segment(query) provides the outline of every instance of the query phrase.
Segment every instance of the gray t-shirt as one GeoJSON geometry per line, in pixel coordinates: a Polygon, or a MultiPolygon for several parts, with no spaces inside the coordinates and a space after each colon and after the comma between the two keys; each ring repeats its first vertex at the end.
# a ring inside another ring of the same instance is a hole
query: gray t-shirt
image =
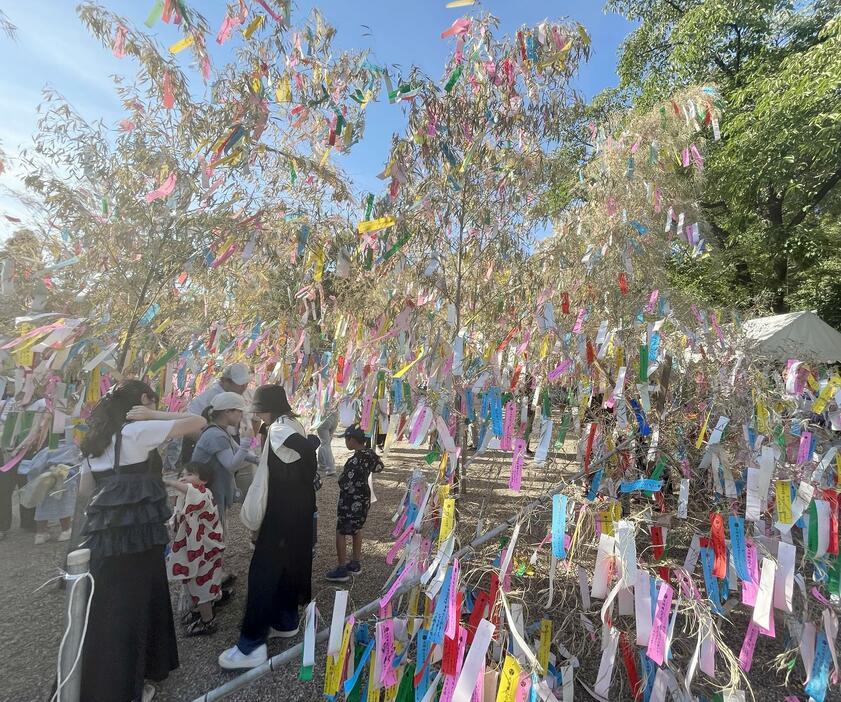
{"type": "Polygon", "coordinates": [[[235,493],[235,484],[233,475],[220,462],[216,456],[219,452],[231,449],[235,454],[240,448],[229,434],[223,429],[215,425],[211,425],[202,432],[197,442],[192,455],[192,462],[209,464],[213,467],[214,475],[211,490],[220,512],[227,509],[233,504],[235,493]]]}

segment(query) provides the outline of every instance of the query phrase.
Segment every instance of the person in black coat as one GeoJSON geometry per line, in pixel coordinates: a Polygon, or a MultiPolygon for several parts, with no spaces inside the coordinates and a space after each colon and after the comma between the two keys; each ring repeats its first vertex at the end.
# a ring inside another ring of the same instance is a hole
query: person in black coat
{"type": "Polygon", "coordinates": [[[268,493],[265,512],[257,537],[248,576],[248,594],[239,642],[219,655],[219,665],[226,669],[254,668],[267,660],[267,639],[276,637],[291,638],[299,632],[299,606],[308,604],[311,600],[312,550],[314,539],[314,514],[316,510],[315,482],[317,473],[316,451],[320,443],[315,435],[308,436],[292,411],[283,388],[278,385],[263,385],[255,391],[252,411],[263,423],[264,440],[268,443],[268,493]]]}

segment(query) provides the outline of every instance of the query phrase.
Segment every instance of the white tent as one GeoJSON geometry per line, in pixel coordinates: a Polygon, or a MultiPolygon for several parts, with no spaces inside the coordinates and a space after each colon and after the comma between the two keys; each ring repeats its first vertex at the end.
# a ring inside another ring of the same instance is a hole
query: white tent
{"type": "Polygon", "coordinates": [[[743,328],[749,347],[754,353],[779,361],[794,359],[810,362],[829,363],[841,363],[841,333],[823,321],[813,311],[803,311],[749,320],[744,323],[743,328]]]}

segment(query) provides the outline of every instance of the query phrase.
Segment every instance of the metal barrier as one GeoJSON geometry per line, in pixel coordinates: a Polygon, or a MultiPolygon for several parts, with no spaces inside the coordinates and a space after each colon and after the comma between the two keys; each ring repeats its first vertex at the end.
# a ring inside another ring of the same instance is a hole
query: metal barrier
{"type": "MultiPolygon", "coordinates": [[[[509,529],[530,512],[544,504],[568,484],[594,472],[601,465],[629,444],[630,440],[619,445],[600,459],[591,463],[589,471],[582,470],[558,484],[550,490],[526,505],[506,520],[477,537],[467,545],[453,554],[453,558],[467,560],[476,549],[509,529]]],[[[214,702],[230,695],[301,656],[303,651],[303,641],[269,659],[264,663],[237,676],[231,680],[197,698],[192,702],[214,702]]],[[[352,614],[358,620],[379,609],[379,599],[375,599],[352,614]]],[[[409,591],[419,583],[420,577],[416,576],[403,584],[395,593],[395,597],[409,591]]],[[[329,627],[317,632],[316,643],[326,640],[329,635],[329,627]]]]}

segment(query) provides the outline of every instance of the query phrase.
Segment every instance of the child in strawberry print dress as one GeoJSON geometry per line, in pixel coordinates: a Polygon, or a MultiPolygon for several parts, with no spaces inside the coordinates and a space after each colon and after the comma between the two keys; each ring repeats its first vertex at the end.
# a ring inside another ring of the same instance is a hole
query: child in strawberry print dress
{"type": "Polygon", "coordinates": [[[230,599],[231,593],[222,591],[222,557],[224,550],[224,543],[218,510],[209,486],[214,471],[209,464],[189,463],[184,466],[180,480],[165,480],[166,485],[180,492],[171,522],[173,537],[171,547],[166,559],[167,574],[170,581],[181,581],[191,606],[181,621],[186,625],[186,635],[191,636],[213,634],[216,630],[214,604],[219,605],[230,599]]]}

